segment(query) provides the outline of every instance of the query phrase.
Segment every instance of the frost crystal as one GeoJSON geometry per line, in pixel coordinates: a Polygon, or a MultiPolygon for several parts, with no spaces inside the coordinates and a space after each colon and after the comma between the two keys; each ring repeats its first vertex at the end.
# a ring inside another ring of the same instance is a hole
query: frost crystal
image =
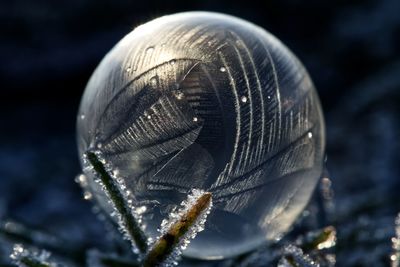
{"type": "Polygon", "coordinates": [[[320,265],[313,260],[306,254],[303,253],[302,249],[294,245],[289,245],[285,246],[283,253],[285,257],[281,259],[278,265],[280,267],[291,267],[295,266],[304,267],[319,267],[320,265]],[[292,264],[292,262],[294,263],[296,264],[292,264]]]}
{"type": "Polygon", "coordinates": [[[57,267],[61,265],[59,265],[48,261],[48,260],[50,256],[50,252],[44,250],[38,251],[29,251],[28,249],[24,248],[22,244],[15,244],[13,248],[13,252],[10,256],[14,263],[20,267],[34,266],[42,266],[57,267]]]}
{"type": "MultiPolygon", "coordinates": [[[[192,189],[191,193],[188,195],[187,199],[181,202],[180,207],[178,211],[174,211],[169,214],[169,218],[162,221],[159,231],[162,235],[166,233],[170,228],[174,224],[195,205],[198,199],[203,195],[204,195],[205,191],[198,189],[192,189]]],[[[209,214],[212,206],[211,202],[209,206],[198,219],[197,223],[197,227],[193,237],[194,238],[197,233],[203,230],[207,215],[209,214]]]]}

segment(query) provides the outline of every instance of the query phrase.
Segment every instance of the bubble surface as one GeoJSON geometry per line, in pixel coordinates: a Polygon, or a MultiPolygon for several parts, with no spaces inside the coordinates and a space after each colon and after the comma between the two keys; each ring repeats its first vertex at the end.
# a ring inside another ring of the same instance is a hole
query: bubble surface
{"type": "MultiPolygon", "coordinates": [[[[287,231],[308,202],[322,171],[325,141],[324,124],[319,100],[309,75],[297,58],[274,36],[251,23],[230,16],[204,12],[191,12],[162,17],[136,28],[111,50],[96,69],[87,86],[81,102],[79,114],[85,114],[85,120],[77,121],[79,150],[81,154],[94,147],[100,151],[104,160],[118,172],[111,171],[132,206],[138,211],[147,235],[154,240],[159,236],[158,228],[164,220],[174,213],[194,187],[211,193],[213,197],[213,207],[202,230],[183,253],[187,256],[206,259],[217,259],[237,255],[253,249],[266,242],[273,242],[287,231]],[[156,49],[148,44],[164,44],[156,49]],[[134,66],[135,72],[125,71],[134,66]]],[[[113,209],[99,185],[93,181],[94,177],[82,158],[87,188],[102,209],[111,214],[113,209]]]]}

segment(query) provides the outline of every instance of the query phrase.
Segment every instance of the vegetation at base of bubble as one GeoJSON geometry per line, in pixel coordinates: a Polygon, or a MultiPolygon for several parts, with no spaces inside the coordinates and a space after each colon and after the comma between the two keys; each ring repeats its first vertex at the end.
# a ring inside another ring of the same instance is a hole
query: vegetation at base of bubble
{"type": "MultiPolygon", "coordinates": [[[[337,252],[342,253],[346,247],[357,245],[370,248],[371,253],[361,254],[356,250],[354,259],[346,259],[346,264],[337,263],[336,266],[368,266],[370,254],[376,253],[378,247],[383,264],[372,266],[384,266],[399,267],[400,243],[400,213],[395,220],[393,216],[388,216],[389,224],[382,237],[382,228],[376,218],[357,220],[351,219],[347,228],[343,228],[343,221],[336,218],[344,218],[339,215],[334,218],[336,226],[328,226],[314,231],[315,223],[298,231],[294,230],[276,243],[267,247],[261,248],[257,251],[226,261],[219,265],[211,262],[210,266],[217,267],[267,267],[271,266],[288,267],[306,267],[310,266],[331,267],[335,266],[337,252]],[[341,227],[340,238],[336,246],[336,227],[341,227]],[[390,251],[381,249],[383,243],[390,251]],[[368,240],[360,240],[367,233],[368,240]],[[376,229],[375,233],[369,229],[376,229]],[[365,261],[361,258],[366,257],[365,261]]],[[[26,266],[30,267],[65,266],[70,267],[83,266],[82,255],[88,255],[86,248],[77,244],[72,244],[63,241],[59,237],[49,234],[45,231],[34,230],[13,220],[1,220],[0,225],[0,250],[17,242],[22,243],[31,251],[41,251],[41,247],[51,252],[58,264],[57,265],[53,259],[50,266],[48,261],[37,261],[33,258],[21,258],[17,263],[14,259],[12,264],[0,255],[0,266],[26,266]]],[[[106,252],[112,254],[98,254],[91,257],[97,260],[85,266],[96,267],[137,267],[142,266],[139,262],[138,256],[127,252],[129,250],[120,250],[116,252],[106,252]]],[[[183,266],[191,266],[191,260],[183,259],[183,266]]],[[[307,224],[307,218],[313,216],[308,215],[300,224],[300,228],[307,224]]],[[[167,223],[166,228],[171,227],[172,223],[167,223]]],[[[317,212],[310,208],[311,214],[317,212]]]]}
{"type": "MultiPolygon", "coordinates": [[[[286,266],[292,267],[295,266],[300,267],[313,266],[311,265],[305,265],[304,262],[296,261],[292,256],[284,256],[284,249],[282,249],[285,243],[295,246],[303,251],[303,253],[316,262],[320,267],[333,266],[325,262],[323,258],[333,254],[331,250],[335,248],[333,243],[333,247],[329,248],[324,245],[322,249],[318,249],[319,245],[317,244],[324,244],[328,240],[320,236],[326,236],[326,227],[320,230],[311,231],[301,237],[295,238],[290,241],[290,239],[283,238],[279,243],[267,248],[263,248],[244,257],[238,258],[235,260],[231,260],[231,263],[223,266],[233,267],[242,266],[242,267],[249,266],[255,267],[259,266],[263,266],[267,267],[272,266],[277,266],[281,267],[286,266]],[[311,247],[310,251],[305,249],[311,247]],[[253,260],[249,259],[254,256],[253,260]],[[313,243],[313,246],[308,245],[313,243]]],[[[98,265],[88,265],[86,266],[103,267],[112,267],[116,266],[137,267],[141,266],[134,257],[134,255],[122,255],[116,254],[112,256],[104,255],[95,255],[98,265]]],[[[390,256],[396,255],[398,252],[397,248],[393,246],[393,252],[390,256]]],[[[390,243],[390,240],[395,246],[394,238],[398,238],[398,236],[394,236],[392,240],[388,239],[387,242],[390,243]]],[[[397,267],[394,262],[391,261],[392,267],[397,267]]],[[[335,228],[327,227],[328,229],[332,230],[335,228]]],[[[26,228],[26,232],[30,232],[30,230],[26,228]]],[[[332,234],[335,231],[331,231],[332,234]]]]}
{"type": "Polygon", "coordinates": [[[13,244],[20,244],[22,243],[26,245],[32,246],[39,247],[48,251],[62,255],[74,261],[81,261],[82,258],[84,258],[84,248],[81,244],[77,244],[69,242],[55,235],[48,233],[43,230],[30,228],[14,220],[8,219],[0,220],[0,241],[2,236],[13,244]]]}

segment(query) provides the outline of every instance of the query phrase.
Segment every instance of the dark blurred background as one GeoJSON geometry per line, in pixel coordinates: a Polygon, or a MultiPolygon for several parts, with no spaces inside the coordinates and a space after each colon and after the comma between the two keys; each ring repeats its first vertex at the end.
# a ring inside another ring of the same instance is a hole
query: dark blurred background
{"type": "MultiPolygon", "coordinates": [[[[301,60],[308,70],[319,92],[326,118],[328,142],[327,146],[328,166],[336,197],[336,222],[342,243],[337,258],[349,266],[361,261],[378,263],[390,250],[390,237],[393,233],[394,216],[400,209],[400,164],[398,156],[400,145],[400,0],[378,0],[302,1],[298,0],[262,1],[257,2],[220,0],[186,1],[71,0],[67,1],[25,0],[1,0],[0,5],[0,218],[11,218],[37,228],[41,228],[89,246],[100,242],[103,237],[102,226],[90,211],[90,204],[82,200],[82,192],[73,179],[80,171],[75,140],[75,123],[80,97],[91,74],[106,52],[137,25],[162,15],[183,11],[196,10],[217,11],[241,17],[263,27],[281,39],[301,60]],[[378,243],[362,243],[368,234],[378,243]],[[363,230],[354,234],[352,227],[363,230]]],[[[8,254],[8,247],[0,247],[0,263],[8,254]]]]}

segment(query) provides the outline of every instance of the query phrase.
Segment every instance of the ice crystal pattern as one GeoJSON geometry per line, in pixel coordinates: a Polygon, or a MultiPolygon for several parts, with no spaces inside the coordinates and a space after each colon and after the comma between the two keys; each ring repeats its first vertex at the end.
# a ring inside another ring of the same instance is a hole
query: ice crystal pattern
{"type": "MultiPolygon", "coordinates": [[[[220,258],[239,254],[252,249],[269,240],[276,240],[289,228],[308,201],[322,170],[324,150],[324,125],[318,97],[308,73],[296,57],[274,36],[253,24],[234,17],[214,13],[191,12],[162,17],[140,26],[126,36],[110,51],[97,68],[90,80],[83,96],[78,116],[78,136],[79,150],[82,155],[89,149],[96,149],[113,166],[116,179],[120,179],[134,197],[135,207],[146,206],[146,211],[141,215],[148,236],[154,239],[158,236],[157,227],[184,200],[191,189],[196,188],[212,193],[214,207],[206,222],[205,230],[199,234],[184,253],[197,258],[220,258]]],[[[112,208],[90,172],[86,172],[88,179],[86,188],[103,209],[111,214],[112,208]]]]}

